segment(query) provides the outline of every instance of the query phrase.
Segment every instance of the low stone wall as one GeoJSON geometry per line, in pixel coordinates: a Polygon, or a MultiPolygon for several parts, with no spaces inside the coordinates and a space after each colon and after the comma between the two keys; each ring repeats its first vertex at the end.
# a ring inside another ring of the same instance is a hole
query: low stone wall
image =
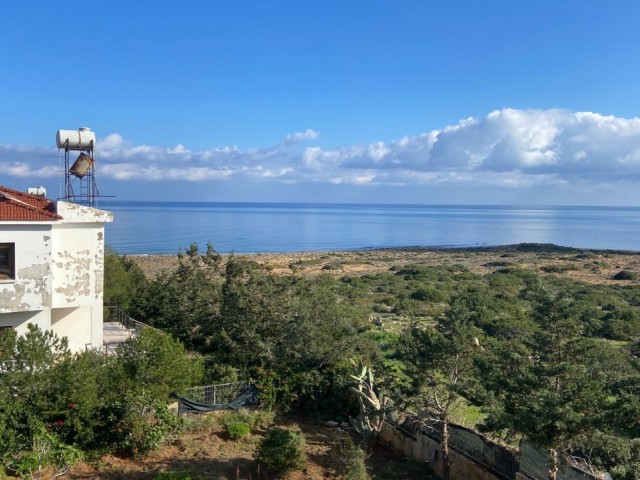
{"type": "MultiPolygon", "coordinates": [[[[400,429],[385,421],[379,437],[399,452],[412,459],[429,463],[433,472],[438,476],[442,476],[442,454],[438,441],[422,433],[413,435],[400,429]]],[[[470,480],[504,480],[481,465],[450,448],[450,456],[452,461],[451,474],[451,479],[470,480]]]]}

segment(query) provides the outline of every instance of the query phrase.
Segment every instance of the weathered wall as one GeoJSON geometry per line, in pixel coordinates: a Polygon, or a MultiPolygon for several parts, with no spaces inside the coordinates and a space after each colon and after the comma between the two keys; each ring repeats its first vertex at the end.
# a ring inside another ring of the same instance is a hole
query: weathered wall
{"type": "Polygon", "coordinates": [[[91,307],[75,307],[73,308],[55,308],[51,310],[51,328],[54,333],[61,337],[67,337],[70,350],[75,351],[81,351],[92,345],[92,330],[90,321],[91,315],[91,307]]]}
{"type": "Polygon", "coordinates": [[[51,307],[52,303],[51,292],[52,288],[51,277],[52,226],[45,224],[30,225],[26,224],[17,224],[11,225],[1,224],[0,229],[0,243],[15,243],[15,280],[0,280],[0,313],[16,312],[40,310],[51,307]]]}
{"type": "MultiPolygon", "coordinates": [[[[390,424],[385,422],[380,435],[382,439],[394,448],[408,457],[419,461],[423,461],[429,463],[434,473],[440,477],[442,474],[442,455],[439,443],[426,435],[419,433],[414,436],[408,436],[401,431],[390,424]]],[[[452,461],[451,474],[451,479],[468,480],[502,480],[480,465],[461,454],[450,448],[450,456],[452,461]]]]}
{"type": "Polygon", "coordinates": [[[0,243],[15,243],[15,279],[0,281],[0,326],[12,326],[20,334],[26,333],[27,323],[35,323],[43,329],[51,328],[59,335],[68,337],[71,349],[75,351],[85,349],[87,345],[102,347],[103,331],[104,224],[113,220],[112,213],[65,202],[57,202],[57,211],[64,219],[49,223],[25,223],[15,222],[0,224],[0,243]]]}
{"type": "Polygon", "coordinates": [[[103,250],[97,251],[97,231],[102,229],[92,224],[71,224],[61,223],[53,226],[52,270],[53,286],[53,298],[52,307],[59,308],[77,306],[90,306],[102,290],[96,290],[96,273],[102,271],[102,262],[103,250]]]}
{"type": "Polygon", "coordinates": [[[84,307],[77,312],[84,312],[84,318],[75,321],[79,328],[88,328],[90,341],[77,340],[84,346],[87,342],[96,347],[102,346],[102,326],[104,259],[104,227],[102,223],[77,223],[74,219],[73,223],[61,222],[53,226],[52,271],[53,286],[52,305],[54,309],[77,307],[84,307]],[[81,327],[78,322],[87,322],[81,327]]]}

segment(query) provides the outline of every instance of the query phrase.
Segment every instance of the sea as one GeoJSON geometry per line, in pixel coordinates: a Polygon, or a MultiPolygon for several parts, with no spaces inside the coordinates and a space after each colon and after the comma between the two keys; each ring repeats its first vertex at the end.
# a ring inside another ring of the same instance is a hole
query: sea
{"type": "Polygon", "coordinates": [[[119,254],[175,254],[195,243],[204,251],[209,242],[221,253],[252,253],[330,251],[408,247],[440,247],[444,248],[493,246],[522,243],[550,243],[558,245],[590,249],[640,250],[640,207],[520,206],[406,205],[272,203],[168,202],[104,200],[98,207],[114,212],[114,222],[106,225],[106,243],[119,254]]]}

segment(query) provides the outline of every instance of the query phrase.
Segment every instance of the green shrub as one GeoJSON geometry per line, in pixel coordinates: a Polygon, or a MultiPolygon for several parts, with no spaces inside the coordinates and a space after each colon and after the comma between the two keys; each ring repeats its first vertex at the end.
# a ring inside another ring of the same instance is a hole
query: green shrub
{"type": "Polygon", "coordinates": [[[544,265],[540,267],[540,271],[541,270],[547,273],[561,273],[574,268],[575,267],[564,265],[560,265],[552,264],[550,265],[544,265]]]}
{"type": "Polygon", "coordinates": [[[259,444],[256,455],[256,459],[259,465],[269,473],[276,475],[280,475],[293,470],[298,470],[303,468],[305,464],[304,449],[304,438],[301,433],[279,428],[275,428],[268,431],[266,435],[259,444]]]}
{"type": "Polygon", "coordinates": [[[615,280],[635,280],[637,279],[637,275],[633,272],[626,270],[621,270],[613,276],[614,281],[615,280]]]}
{"type": "Polygon", "coordinates": [[[415,300],[422,301],[437,302],[441,302],[445,300],[446,296],[439,290],[433,287],[422,287],[411,293],[410,298],[415,300]]]}
{"type": "Polygon", "coordinates": [[[181,391],[201,381],[203,376],[203,363],[202,358],[189,356],[180,342],[155,330],[149,329],[143,329],[137,338],[127,342],[121,346],[118,352],[118,358],[121,362],[127,376],[133,384],[140,386],[151,392],[154,397],[160,399],[167,399],[170,392],[175,391],[181,391]]]}
{"type": "Polygon", "coordinates": [[[50,433],[43,427],[40,431],[33,436],[32,444],[29,449],[11,454],[4,457],[4,462],[7,469],[22,478],[40,478],[33,476],[34,472],[38,472],[42,469],[51,468],[54,474],[53,478],[63,475],[71,465],[73,465],[83,459],[83,452],[73,446],[62,443],[58,437],[54,434],[50,433]]]}
{"type": "Polygon", "coordinates": [[[270,426],[273,422],[274,412],[269,410],[253,410],[241,409],[239,410],[226,413],[220,416],[218,423],[225,426],[225,427],[232,423],[245,423],[252,429],[264,429],[270,426]]]}
{"type": "Polygon", "coordinates": [[[340,440],[334,445],[333,452],[333,456],[339,460],[340,464],[339,468],[341,476],[347,480],[367,480],[370,478],[367,472],[365,461],[367,456],[365,451],[355,445],[349,436],[340,440]]]}
{"type": "Polygon", "coordinates": [[[123,435],[120,445],[125,451],[134,455],[143,454],[159,447],[167,440],[169,436],[180,431],[181,420],[168,410],[166,404],[142,394],[135,397],[124,399],[126,411],[124,418],[118,423],[117,430],[123,435]]]}
{"type": "Polygon", "coordinates": [[[242,422],[234,422],[226,425],[226,429],[230,439],[236,440],[249,434],[251,430],[250,426],[246,423],[242,422]]]}

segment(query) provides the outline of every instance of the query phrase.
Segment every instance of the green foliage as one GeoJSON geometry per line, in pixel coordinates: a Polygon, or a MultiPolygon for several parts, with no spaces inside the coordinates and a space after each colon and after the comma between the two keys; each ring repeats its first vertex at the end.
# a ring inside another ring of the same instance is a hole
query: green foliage
{"type": "Polygon", "coordinates": [[[636,280],[637,278],[636,274],[633,272],[626,270],[622,270],[618,272],[612,277],[615,280],[636,280]]]}
{"type": "Polygon", "coordinates": [[[246,423],[240,422],[234,422],[226,425],[227,433],[230,439],[235,440],[239,439],[249,434],[252,428],[246,423]]]}
{"type": "Polygon", "coordinates": [[[432,287],[422,287],[414,291],[410,296],[414,300],[434,302],[441,302],[446,300],[446,295],[440,290],[436,288],[432,287]]]}
{"type": "Polygon", "coordinates": [[[586,436],[581,436],[574,439],[575,446],[573,452],[576,457],[586,459],[589,463],[600,470],[607,471],[612,475],[615,480],[635,480],[640,478],[640,438],[632,439],[625,439],[618,436],[596,432],[595,434],[586,436]]]}
{"type": "Polygon", "coordinates": [[[493,357],[489,356],[483,364],[483,383],[491,393],[491,400],[487,407],[488,416],[484,426],[494,431],[505,429],[526,438],[549,451],[554,459],[557,452],[570,452],[572,440],[578,436],[592,434],[601,426],[606,425],[606,408],[609,401],[608,394],[609,358],[598,354],[603,345],[581,335],[583,328],[577,316],[573,298],[563,293],[553,294],[541,289],[534,293],[535,301],[532,317],[539,328],[520,345],[504,343],[493,347],[493,357]]]}
{"type": "Polygon", "coordinates": [[[268,431],[264,438],[260,441],[256,453],[256,459],[259,465],[269,473],[277,476],[282,475],[290,471],[303,469],[305,462],[304,447],[305,441],[301,433],[279,428],[275,428],[268,431]]]}
{"type": "Polygon", "coordinates": [[[47,451],[53,455],[73,453],[69,448],[80,448],[85,451],[119,448],[131,453],[143,452],[154,448],[180,428],[180,421],[166,409],[168,390],[189,386],[188,382],[200,374],[199,363],[188,357],[180,344],[155,332],[145,333],[108,358],[96,351],[88,351],[73,355],[68,352],[65,339],[60,339],[51,332],[29,325],[27,333],[20,338],[11,332],[0,337],[0,353],[4,371],[0,375],[0,456],[8,455],[16,461],[28,465],[34,465],[34,445],[41,449],[50,444],[47,451]]]}
{"type": "Polygon", "coordinates": [[[338,472],[343,479],[347,480],[366,480],[370,479],[366,466],[367,455],[365,451],[354,444],[350,437],[343,437],[334,444],[332,450],[332,456],[339,461],[339,467],[338,472]]]}
{"type": "Polygon", "coordinates": [[[235,383],[240,381],[240,373],[238,369],[232,365],[217,363],[217,359],[214,357],[208,356],[210,357],[204,357],[204,374],[202,383],[206,385],[229,383],[235,383]]]}
{"type": "Polygon", "coordinates": [[[355,419],[350,417],[350,423],[361,436],[364,445],[369,445],[375,440],[382,428],[386,416],[390,407],[390,403],[389,398],[382,393],[376,391],[374,383],[373,371],[362,363],[357,364],[352,360],[352,364],[354,368],[354,374],[349,376],[355,381],[356,386],[351,389],[356,395],[360,408],[360,414],[355,419]]]}
{"type": "Polygon", "coordinates": [[[169,331],[173,336],[180,339],[187,348],[192,349],[203,348],[208,342],[207,336],[211,331],[213,319],[219,314],[220,302],[221,258],[209,243],[205,254],[200,254],[196,244],[192,244],[184,254],[179,254],[179,266],[174,272],[162,275],[150,283],[141,296],[139,303],[140,318],[159,328],[169,331]]]}
{"type": "Polygon", "coordinates": [[[104,261],[104,277],[103,304],[106,306],[116,306],[132,315],[137,316],[139,312],[139,306],[141,298],[143,298],[148,285],[147,279],[142,271],[134,261],[124,256],[119,255],[110,248],[108,246],[105,250],[104,261]]]}
{"type": "MultiPolygon", "coordinates": [[[[395,398],[411,398],[414,407],[433,409],[439,401],[446,417],[454,418],[472,412],[475,420],[483,419],[487,412],[471,411],[469,404],[483,405],[489,414],[484,426],[545,442],[551,438],[563,441],[594,429],[625,439],[638,435],[637,367],[628,351],[600,342],[600,337],[633,343],[640,339],[640,290],[630,285],[587,285],[504,262],[487,265],[500,268],[484,276],[476,275],[459,265],[401,265],[386,272],[336,277],[323,274],[314,277],[278,276],[250,259],[231,256],[225,265],[211,247],[202,255],[194,244],[181,255],[178,269],[147,283],[134,306],[142,313],[140,319],[172,332],[189,350],[196,350],[206,358],[206,384],[252,377],[261,389],[263,405],[281,411],[293,411],[319,418],[345,418],[358,412],[353,396],[349,396],[349,358],[361,358],[376,370],[380,386],[395,398]],[[374,326],[368,319],[377,311],[382,320],[374,326]],[[556,392],[548,386],[555,383],[561,386],[556,392]]],[[[167,377],[172,385],[182,380],[155,368],[144,354],[141,359],[125,354],[122,363],[111,366],[105,380],[111,390],[121,392],[140,383],[155,396],[165,395],[169,386],[154,387],[155,379],[167,377]]],[[[101,386],[98,394],[109,400],[100,417],[123,419],[124,412],[108,389],[101,386]]],[[[584,251],[559,249],[566,257],[566,269],[580,264],[584,251]]],[[[517,248],[544,257],[549,246],[525,245],[517,248]]],[[[76,426],[64,433],[66,440],[86,438],[76,426]]],[[[87,398],[82,403],[91,405],[93,395],[89,388],[76,394],[87,398]]],[[[82,410],[79,406],[65,422],[71,423],[82,410]]],[[[185,371],[186,361],[170,371],[185,371]]],[[[327,258],[316,263],[332,265],[327,258]]],[[[548,263],[547,271],[559,270],[548,263]]],[[[61,399],[56,408],[65,409],[61,399]]]]}
{"type": "Polygon", "coordinates": [[[119,447],[131,454],[136,455],[143,454],[156,449],[171,435],[179,431],[182,423],[174,414],[169,412],[166,403],[144,394],[135,396],[126,395],[122,402],[126,413],[116,426],[116,430],[120,435],[119,447]]]}
{"type": "Polygon", "coordinates": [[[32,437],[32,443],[29,450],[25,450],[5,455],[4,462],[7,469],[16,475],[25,478],[39,479],[43,469],[52,468],[54,473],[53,478],[64,475],[70,467],[79,461],[83,459],[83,453],[74,446],[66,445],[60,441],[56,435],[48,432],[43,427],[32,437]]]}
{"type": "Polygon", "coordinates": [[[140,388],[151,390],[156,398],[168,398],[169,392],[178,391],[200,382],[203,376],[203,366],[201,357],[187,355],[182,344],[168,336],[150,329],[143,329],[138,336],[122,345],[118,352],[118,357],[121,361],[128,379],[140,388]]]}
{"type": "Polygon", "coordinates": [[[256,410],[239,409],[234,411],[228,412],[223,414],[218,417],[218,423],[227,426],[233,423],[243,423],[248,425],[250,429],[264,429],[268,427],[273,423],[274,417],[274,412],[269,410],[262,409],[256,410]]]}

